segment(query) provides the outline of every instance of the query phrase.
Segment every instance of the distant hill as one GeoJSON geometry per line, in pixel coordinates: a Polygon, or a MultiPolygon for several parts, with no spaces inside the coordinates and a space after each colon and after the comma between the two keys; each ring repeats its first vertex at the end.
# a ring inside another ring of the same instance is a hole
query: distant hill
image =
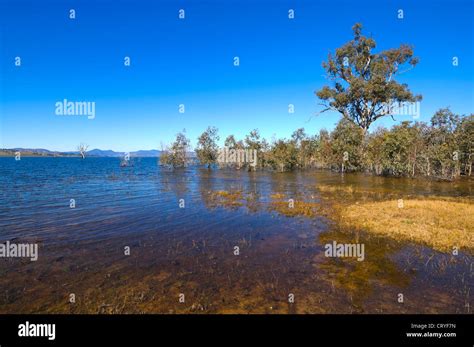
{"type": "MultiPolygon", "coordinates": [[[[86,152],[88,156],[110,157],[122,157],[126,155],[126,152],[116,152],[112,150],[106,150],[94,149],[86,152]]],[[[161,151],[157,150],[138,150],[140,151],[135,151],[129,152],[130,156],[135,157],[159,157],[161,153],[161,151]]]]}
{"type": "Polygon", "coordinates": [[[45,154],[60,153],[59,152],[51,151],[46,149],[38,148],[34,149],[22,148],[13,148],[7,150],[16,152],[18,151],[21,152],[40,153],[45,154]]]}
{"type": "MultiPolygon", "coordinates": [[[[14,156],[16,152],[21,152],[22,155],[27,156],[78,156],[80,152],[76,151],[70,151],[66,152],[52,151],[46,149],[38,148],[14,148],[10,149],[0,149],[0,156],[14,156]]],[[[97,157],[121,157],[125,156],[126,152],[118,152],[111,150],[92,149],[87,152],[86,156],[97,157]]],[[[161,155],[161,151],[152,149],[153,150],[142,150],[130,152],[130,156],[135,157],[158,157],[161,155]]]]}
{"type": "Polygon", "coordinates": [[[157,150],[138,150],[140,151],[131,152],[130,154],[131,156],[140,157],[158,157],[161,155],[161,151],[157,150]]]}
{"type": "Polygon", "coordinates": [[[33,148],[35,149],[27,148],[13,148],[9,149],[0,149],[0,156],[15,156],[17,152],[20,152],[22,156],[53,156],[51,157],[58,156],[70,156],[77,155],[72,152],[67,153],[67,152],[50,151],[50,150],[39,148],[33,148]]]}
{"type": "Polygon", "coordinates": [[[90,156],[109,157],[121,157],[125,155],[125,153],[123,152],[116,152],[112,150],[107,150],[93,149],[86,152],[86,156],[90,156]]]}

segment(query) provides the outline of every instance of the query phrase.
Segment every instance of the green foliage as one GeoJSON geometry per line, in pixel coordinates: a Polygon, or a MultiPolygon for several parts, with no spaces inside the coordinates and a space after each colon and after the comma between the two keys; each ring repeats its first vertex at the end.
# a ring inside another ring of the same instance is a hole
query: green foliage
{"type": "Polygon", "coordinates": [[[333,110],[341,113],[343,117],[353,122],[365,131],[369,129],[370,125],[377,119],[391,114],[391,109],[386,105],[391,105],[395,102],[413,102],[421,100],[421,96],[412,94],[407,85],[395,81],[396,76],[412,68],[418,63],[418,59],[414,57],[412,48],[404,44],[397,48],[389,49],[376,54],[371,51],[377,46],[374,40],[362,35],[362,25],[358,23],[353,26],[354,38],[336,50],[334,54],[329,54],[327,62],[323,62],[323,67],[326,71],[328,79],[332,82],[332,86],[325,86],[315,94],[323,101],[322,105],[326,108],[322,112],[333,110]]]}
{"type": "Polygon", "coordinates": [[[174,168],[186,167],[188,160],[187,156],[190,148],[190,140],[185,136],[184,131],[177,134],[176,138],[171,147],[161,154],[160,159],[160,164],[170,166],[174,168]]]}
{"type": "MultiPolygon", "coordinates": [[[[441,176],[445,176],[449,173],[458,170],[459,160],[453,160],[453,157],[456,156],[455,152],[458,152],[458,147],[456,143],[455,132],[460,122],[460,118],[452,113],[450,110],[445,108],[437,111],[433,116],[431,120],[431,130],[427,139],[430,145],[428,149],[431,160],[431,165],[434,171],[439,172],[441,176]]],[[[458,158],[459,159],[459,154],[457,154],[458,158]]]]}
{"type": "Polygon", "coordinates": [[[298,152],[294,141],[288,141],[280,139],[273,143],[272,145],[268,162],[269,162],[272,168],[280,172],[291,170],[295,168],[297,164],[298,160],[298,152]]]}
{"type": "Polygon", "coordinates": [[[300,128],[293,132],[292,137],[291,135],[293,144],[297,151],[296,158],[296,168],[307,168],[312,166],[315,160],[315,155],[317,148],[317,137],[309,137],[305,132],[304,128],[300,128]]]}
{"type": "Polygon", "coordinates": [[[317,140],[316,159],[316,164],[315,164],[317,168],[329,168],[334,161],[334,157],[332,148],[331,143],[331,137],[329,133],[326,129],[322,129],[319,133],[317,140]]]}
{"type": "Polygon", "coordinates": [[[368,171],[373,172],[377,175],[381,175],[383,172],[385,162],[385,158],[384,154],[380,149],[383,147],[385,139],[388,133],[388,130],[384,128],[379,128],[373,133],[368,135],[367,142],[366,151],[366,155],[364,165],[368,171]]]}
{"type": "Polygon", "coordinates": [[[208,127],[206,131],[205,131],[199,136],[197,146],[195,151],[198,159],[201,164],[206,165],[209,169],[212,164],[215,164],[218,157],[218,150],[219,150],[217,142],[219,141],[218,130],[216,127],[208,127]]]}
{"type": "MultiPolygon", "coordinates": [[[[226,138],[224,145],[230,149],[256,150],[258,154],[258,165],[256,169],[247,163],[231,163],[226,166],[239,169],[246,166],[248,170],[269,169],[281,172],[299,169],[317,168],[343,171],[356,171],[397,176],[431,176],[450,180],[461,175],[471,175],[474,155],[474,115],[460,117],[447,109],[441,109],[433,115],[430,124],[406,121],[394,126],[390,129],[380,128],[371,133],[366,132],[345,117],[341,119],[332,132],[321,130],[318,135],[309,136],[302,127],[293,132],[290,139],[274,139],[270,145],[257,130],[252,130],[242,142],[231,135],[226,138]]],[[[199,138],[197,153],[201,163],[210,163],[215,159],[217,136],[217,128],[208,128],[199,138]]]]}
{"type": "Polygon", "coordinates": [[[461,158],[460,157],[461,164],[459,170],[465,174],[471,176],[474,156],[474,114],[471,114],[469,117],[462,118],[455,132],[455,140],[458,146],[461,158]]]}
{"type": "Polygon", "coordinates": [[[374,148],[375,150],[380,151],[382,158],[381,162],[383,167],[389,174],[397,176],[403,175],[407,175],[411,172],[413,172],[413,168],[416,163],[416,158],[417,140],[420,134],[418,126],[414,126],[410,125],[410,122],[402,122],[401,124],[393,127],[391,131],[385,133],[379,148],[374,148]]]}
{"type": "MultiPolygon", "coordinates": [[[[257,156],[261,158],[262,144],[261,137],[259,132],[258,129],[255,129],[250,132],[250,134],[246,136],[244,142],[245,146],[245,149],[254,150],[258,151],[257,152],[257,156]]],[[[247,169],[250,170],[254,170],[257,168],[249,165],[247,165],[247,169]]],[[[262,164],[260,161],[259,166],[260,168],[262,164]]]]}
{"type": "Polygon", "coordinates": [[[333,154],[333,160],[342,171],[349,170],[354,171],[362,168],[362,154],[364,138],[364,134],[362,130],[349,120],[342,118],[334,130],[331,134],[331,146],[333,154]]]}

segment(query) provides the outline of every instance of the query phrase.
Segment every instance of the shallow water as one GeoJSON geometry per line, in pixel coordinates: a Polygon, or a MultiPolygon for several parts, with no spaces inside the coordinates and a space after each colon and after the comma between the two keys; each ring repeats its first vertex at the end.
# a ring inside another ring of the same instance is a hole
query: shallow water
{"type": "Polygon", "coordinates": [[[375,177],[358,174],[342,175],[330,172],[278,173],[202,169],[195,167],[173,171],[160,168],[155,158],[132,158],[133,167],[120,168],[120,158],[75,158],[0,158],[0,179],[2,186],[0,201],[0,242],[34,242],[39,244],[39,258],[36,262],[15,258],[0,259],[0,313],[58,312],[85,313],[216,313],[472,313],[473,303],[471,289],[474,285],[472,254],[449,255],[437,252],[420,245],[403,243],[341,228],[330,218],[330,205],[314,216],[288,216],[272,206],[277,196],[322,205],[326,204],[318,189],[320,185],[349,185],[376,192],[374,198],[439,195],[472,198],[474,187],[472,181],[442,182],[422,180],[375,177]],[[365,243],[365,261],[346,258],[328,258],[324,256],[324,244],[333,242],[365,243]],[[76,208],[70,208],[70,199],[75,199],[76,208]],[[124,255],[124,247],[130,247],[130,255],[124,255]],[[71,293],[75,295],[76,303],[69,302],[71,293]],[[240,192],[230,196],[220,192],[240,192]],[[399,294],[403,294],[404,302],[398,302],[399,294]],[[294,302],[287,300],[292,293],[294,302]],[[240,254],[234,254],[237,245],[240,254]]]}

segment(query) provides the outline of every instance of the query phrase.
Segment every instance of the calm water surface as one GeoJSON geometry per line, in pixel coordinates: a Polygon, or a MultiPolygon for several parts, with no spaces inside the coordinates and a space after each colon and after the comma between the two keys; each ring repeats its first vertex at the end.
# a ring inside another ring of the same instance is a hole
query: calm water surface
{"type": "Polygon", "coordinates": [[[0,259],[0,313],[56,312],[75,313],[216,313],[473,313],[473,257],[469,253],[455,257],[415,244],[404,244],[368,235],[342,230],[323,213],[310,218],[301,216],[289,217],[271,208],[275,195],[323,205],[318,185],[349,185],[400,197],[421,195],[472,197],[474,188],[472,182],[460,181],[456,183],[376,177],[354,174],[342,175],[328,172],[279,173],[210,170],[193,167],[176,171],[159,168],[156,158],[132,158],[133,167],[120,168],[120,158],[75,158],[0,158],[0,179],[2,186],[0,201],[0,242],[34,242],[39,244],[39,259],[35,263],[25,259],[0,259]],[[362,263],[349,259],[332,259],[324,257],[324,243],[339,242],[361,242],[365,244],[366,259],[362,263]],[[233,198],[215,192],[241,192],[233,198]],[[295,294],[295,303],[288,303],[288,294],[295,294]],[[397,301],[399,292],[404,294],[404,304],[397,301]],[[124,255],[124,247],[130,247],[130,256],[124,255]],[[179,294],[185,294],[185,303],[179,302],[179,294]],[[75,295],[76,303],[69,303],[71,293],[75,295]],[[70,208],[71,199],[75,200],[76,208],[70,208]],[[234,254],[235,246],[239,247],[239,255],[234,254]]]}

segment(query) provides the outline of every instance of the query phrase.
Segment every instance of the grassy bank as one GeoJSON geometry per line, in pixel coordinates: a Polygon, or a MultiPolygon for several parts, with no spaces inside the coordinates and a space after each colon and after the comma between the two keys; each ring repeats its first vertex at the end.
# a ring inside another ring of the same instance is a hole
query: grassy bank
{"type": "Polygon", "coordinates": [[[384,201],[351,205],[341,210],[341,220],[343,224],[386,236],[399,240],[419,242],[439,251],[450,252],[455,247],[463,249],[474,249],[474,204],[461,202],[438,200],[403,200],[403,207],[399,207],[398,200],[384,201]]]}
{"type": "Polygon", "coordinates": [[[452,252],[454,247],[464,250],[474,251],[474,204],[472,200],[467,198],[442,197],[436,196],[409,196],[402,199],[394,193],[388,193],[375,189],[360,189],[350,186],[320,186],[319,189],[323,197],[333,205],[335,217],[342,226],[353,229],[357,229],[387,237],[400,241],[419,242],[441,252],[452,252]]]}

